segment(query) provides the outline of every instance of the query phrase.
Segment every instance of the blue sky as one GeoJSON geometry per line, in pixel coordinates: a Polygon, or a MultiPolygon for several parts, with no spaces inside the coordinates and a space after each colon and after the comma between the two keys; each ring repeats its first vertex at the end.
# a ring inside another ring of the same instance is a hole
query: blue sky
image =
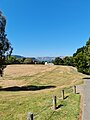
{"type": "Polygon", "coordinates": [[[71,56],[75,52],[77,48],[84,46],[86,42],[90,36],[90,1],[88,0],[0,0],[0,9],[3,13],[3,14],[6,18],[7,22],[6,29],[7,36],[12,45],[13,49],[14,47],[13,54],[14,54],[33,57],[44,56],[64,56],[68,55],[71,56]]]}

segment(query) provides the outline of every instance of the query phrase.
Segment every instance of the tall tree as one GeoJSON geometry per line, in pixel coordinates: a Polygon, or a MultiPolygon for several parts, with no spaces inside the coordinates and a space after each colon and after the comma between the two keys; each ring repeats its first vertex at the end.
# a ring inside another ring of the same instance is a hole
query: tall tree
{"type": "Polygon", "coordinates": [[[63,65],[64,62],[62,58],[58,57],[57,56],[53,62],[55,65],[63,65]]]}
{"type": "Polygon", "coordinates": [[[86,45],[78,49],[77,49],[76,53],[73,54],[74,66],[76,66],[78,70],[79,71],[83,73],[88,74],[90,75],[90,37],[86,43],[86,45]]]}
{"type": "Polygon", "coordinates": [[[5,65],[5,58],[9,57],[11,55],[13,48],[12,49],[11,45],[6,36],[7,36],[5,33],[6,19],[2,14],[1,10],[0,13],[0,74],[2,78],[3,74],[3,71],[6,66],[5,65]]]}
{"type": "Polygon", "coordinates": [[[67,56],[63,58],[64,64],[64,65],[73,66],[73,57],[69,56],[67,56]]]}

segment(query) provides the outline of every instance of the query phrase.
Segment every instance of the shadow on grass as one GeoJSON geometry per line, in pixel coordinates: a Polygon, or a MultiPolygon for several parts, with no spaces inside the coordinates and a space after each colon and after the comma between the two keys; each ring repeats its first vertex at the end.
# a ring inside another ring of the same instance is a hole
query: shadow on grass
{"type": "Polygon", "coordinates": [[[46,89],[55,88],[55,86],[35,86],[32,85],[28,86],[23,86],[19,87],[17,86],[4,88],[0,88],[0,91],[34,91],[46,89]]]}
{"type": "Polygon", "coordinates": [[[90,77],[85,77],[82,79],[90,79],[90,77]]]}
{"type": "Polygon", "coordinates": [[[63,98],[66,99],[70,96],[66,96],[66,97],[63,98]]]}
{"type": "Polygon", "coordinates": [[[64,106],[61,104],[56,107],[56,109],[58,109],[64,106]]]}

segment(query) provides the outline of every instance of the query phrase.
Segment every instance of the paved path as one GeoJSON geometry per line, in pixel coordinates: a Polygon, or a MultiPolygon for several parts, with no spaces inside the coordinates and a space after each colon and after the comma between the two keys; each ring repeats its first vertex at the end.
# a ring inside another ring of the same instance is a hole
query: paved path
{"type": "Polygon", "coordinates": [[[82,120],[90,120],[90,79],[85,79],[84,82],[84,102],[83,111],[82,120]]]}

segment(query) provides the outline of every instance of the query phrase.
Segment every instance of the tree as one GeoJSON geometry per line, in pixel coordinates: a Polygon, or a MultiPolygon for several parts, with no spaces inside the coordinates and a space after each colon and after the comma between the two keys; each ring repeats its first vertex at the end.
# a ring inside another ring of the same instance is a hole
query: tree
{"type": "Polygon", "coordinates": [[[5,63],[8,65],[9,64],[19,64],[19,61],[13,56],[11,56],[7,59],[6,59],[5,63]]]}
{"type": "Polygon", "coordinates": [[[82,47],[77,49],[76,53],[73,54],[73,57],[75,57],[78,53],[83,52],[84,52],[85,48],[85,46],[82,47]]]}
{"type": "Polygon", "coordinates": [[[67,56],[63,58],[64,64],[64,65],[73,66],[73,57],[69,56],[71,57],[67,56]]]}
{"type": "Polygon", "coordinates": [[[33,64],[34,63],[32,59],[33,58],[27,58],[24,60],[24,64],[33,64]]]}
{"type": "Polygon", "coordinates": [[[76,66],[78,70],[79,71],[83,73],[88,74],[90,75],[90,37],[86,43],[86,45],[78,49],[77,49],[76,53],[73,54],[73,58],[74,66],[76,66]]]}
{"type": "Polygon", "coordinates": [[[86,46],[90,46],[90,37],[86,43],[86,46]]]}
{"type": "Polygon", "coordinates": [[[5,62],[5,58],[9,57],[11,55],[13,48],[12,49],[11,45],[6,36],[7,36],[5,33],[6,19],[2,14],[1,10],[0,12],[0,72],[1,78],[3,76],[3,72],[5,67],[6,67],[5,62]]]}
{"type": "Polygon", "coordinates": [[[56,57],[54,61],[52,62],[56,65],[63,65],[64,62],[60,57],[56,57]]]}
{"type": "Polygon", "coordinates": [[[27,58],[16,58],[16,61],[18,61],[18,64],[24,64],[24,60],[27,58]]]}

